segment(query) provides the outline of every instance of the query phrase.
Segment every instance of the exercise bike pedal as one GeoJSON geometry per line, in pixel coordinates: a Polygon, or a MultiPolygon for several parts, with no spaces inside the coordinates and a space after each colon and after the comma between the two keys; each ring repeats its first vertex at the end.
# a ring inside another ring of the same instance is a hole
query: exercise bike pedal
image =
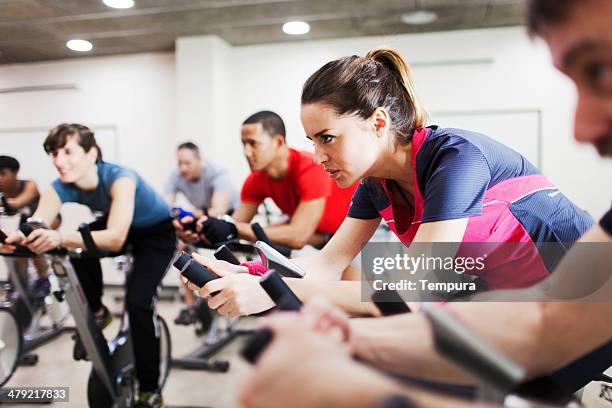
{"type": "Polygon", "coordinates": [[[19,358],[18,365],[21,366],[33,366],[37,364],[39,360],[38,354],[30,353],[29,354],[25,354],[20,356],[19,358]]]}

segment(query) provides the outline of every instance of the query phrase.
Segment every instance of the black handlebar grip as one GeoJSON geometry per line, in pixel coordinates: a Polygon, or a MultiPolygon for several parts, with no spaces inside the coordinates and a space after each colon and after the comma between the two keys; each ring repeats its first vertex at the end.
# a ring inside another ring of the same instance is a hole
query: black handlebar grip
{"type": "MultiPolygon", "coordinates": [[[[252,364],[255,364],[257,360],[273,339],[273,334],[271,330],[263,328],[265,329],[258,330],[251,338],[241,352],[241,354],[246,361],[252,364]]],[[[280,310],[287,311],[297,311],[301,305],[301,303],[298,299],[297,303],[293,299],[284,296],[277,302],[277,306],[280,310]]]]}
{"type": "Polygon", "coordinates": [[[4,212],[8,215],[13,215],[17,213],[17,210],[10,205],[9,205],[5,195],[2,193],[0,193],[0,202],[3,208],[4,208],[4,212]]]}
{"type": "Polygon", "coordinates": [[[372,295],[371,299],[383,316],[389,316],[398,314],[409,313],[411,312],[411,310],[398,293],[394,290],[377,290],[372,295]]]}
{"type": "MultiPolygon", "coordinates": [[[[260,284],[277,305],[278,309],[285,311],[296,311],[301,308],[302,303],[277,272],[272,269],[265,274],[261,279],[260,284]]],[[[243,349],[241,354],[249,363],[254,364],[273,338],[272,332],[268,329],[263,329],[256,332],[251,339],[243,349]]]]}
{"type": "MultiPolygon", "coordinates": [[[[19,226],[19,230],[27,237],[35,230],[40,229],[46,229],[47,227],[43,223],[36,221],[29,221],[24,223],[19,226]]],[[[17,245],[17,249],[13,253],[14,255],[27,257],[37,255],[31,251],[26,247],[21,245],[17,245]]],[[[56,250],[47,251],[48,254],[64,255],[67,252],[63,249],[54,249],[56,250]]],[[[6,235],[0,231],[0,242],[4,242],[6,235]],[[3,234],[4,238],[1,238],[3,234]]]]}
{"type": "Polygon", "coordinates": [[[464,370],[468,375],[477,380],[485,387],[501,395],[505,395],[525,380],[526,376],[524,368],[506,356],[490,343],[466,325],[457,319],[445,309],[436,305],[423,303],[422,311],[432,327],[435,348],[438,353],[464,370]]]}
{"type": "Polygon", "coordinates": [[[78,230],[83,240],[85,246],[85,250],[90,254],[97,256],[102,257],[103,253],[99,248],[92,237],[90,224],[85,223],[79,224],[78,230]]]}
{"type": "Polygon", "coordinates": [[[46,228],[46,226],[42,223],[35,221],[29,221],[25,223],[24,223],[19,226],[19,229],[27,238],[34,230],[42,228],[46,228]]]}
{"type": "Polygon", "coordinates": [[[276,250],[286,257],[290,257],[291,253],[291,249],[285,246],[273,244],[259,223],[255,222],[256,223],[251,224],[251,228],[257,240],[262,241],[269,245],[276,250]]]}
{"type": "Polygon", "coordinates": [[[180,271],[182,271],[186,265],[190,262],[192,258],[185,252],[183,251],[179,253],[179,254],[173,263],[173,266],[179,270],[180,271]]]}
{"type": "Polygon", "coordinates": [[[273,246],[272,242],[271,242],[267,236],[267,235],[259,223],[255,222],[251,226],[253,232],[257,239],[258,240],[262,241],[267,243],[268,245],[273,246]]]}
{"type": "Polygon", "coordinates": [[[182,228],[187,231],[196,232],[196,220],[194,220],[188,223],[181,223],[182,228]]]}
{"type": "Polygon", "coordinates": [[[182,252],[173,265],[182,272],[180,273],[198,287],[203,287],[207,283],[212,280],[219,278],[220,277],[210,271],[205,266],[193,261],[193,260],[189,255],[184,252],[182,252]],[[186,260],[185,256],[190,259],[186,260]]]}
{"type": "Polygon", "coordinates": [[[273,334],[271,330],[267,329],[261,329],[256,332],[251,338],[241,352],[242,357],[251,364],[255,364],[257,360],[261,354],[272,340],[273,338],[273,334]]]}
{"type": "Polygon", "coordinates": [[[259,282],[262,287],[279,308],[283,310],[299,310],[302,305],[301,301],[289,287],[279,274],[273,269],[271,269],[264,274],[259,282]]]}
{"type": "Polygon", "coordinates": [[[235,265],[240,265],[240,262],[229,249],[226,245],[221,245],[214,253],[214,255],[216,259],[225,261],[235,265]]]}
{"type": "Polygon", "coordinates": [[[417,405],[412,401],[403,396],[395,395],[387,398],[374,408],[417,408],[417,405]]]}

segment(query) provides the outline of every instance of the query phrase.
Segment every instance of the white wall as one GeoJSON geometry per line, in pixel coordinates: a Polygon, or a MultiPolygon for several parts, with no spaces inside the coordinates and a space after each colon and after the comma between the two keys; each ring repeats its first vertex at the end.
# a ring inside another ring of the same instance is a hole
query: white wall
{"type": "Polygon", "coordinates": [[[227,129],[227,122],[230,116],[229,102],[230,90],[229,78],[227,74],[231,49],[229,45],[219,38],[214,36],[199,36],[178,39],[176,43],[176,51],[177,115],[177,137],[180,142],[190,140],[199,144],[205,157],[213,158],[220,153],[215,150],[216,146],[221,145],[224,138],[232,136],[232,129],[227,129]]]}
{"type": "MultiPolygon", "coordinates": [[[[235,131],[237,140],[241,120],[251,113],[261,109],[271,109],[283,116],[287,123],[289,144],[309,147],[299,120],[299,100],[302,85],[311,73],[331,59],[351,54],[363,55],[371,48],[382,45],[389,45],[399,50],[411,64],[415,64],[413,71],[418,91],[424,103],[434,115],[438,112],[501,111],[527,110],[541,112],[542,124],[542,169],[566,194],[597,217],[609,208],[612,197],[612,163],[600,160],[591,147],[577,146],[572,137],[575,94],[570,82],[555,71],[550,62],[546,47],[527,38],[522,27],[510,28],[382,37],[376,37],[244,47],[234,49],[232,66],[233,100],[231,108],[234,113],[231,126],[235,131]],[[446,60],[491,60],[492,63],[455,65],[443,65],[446,60]],[[437,66],[428,63],[443,62],[437,66]]],[[[235,143],[233,139],[226,140],[228,158],[233,154],[235,143]]],[[[521,138],[522,134],[517,132],[516,137],[521,138]]]]}
{"type": "MultiPolygon", "coordinates": [[[[541,118],[542,148],[542,170],[580,205],[599,217],[609,207],[612,196],[612,164],[603,162],[590,147],[578,146],[572,139],[572,122],[575,97],[572,85],[552,68],[546,48],[541,44],[531,43],[521,27],[500,29],[288,43],[234,48],[214,37],[190,37],[177,40],[177,54],[151,54],[83,59],[48,63],[0,66],[0,88],[55,83],[76,83],[80,90],[16,94],[0,94],[0,128],[35,127],[47,128],[62,121],[81,121],[87,124],[117,126],[120,161],[140,171],[156,188],[160,188],[174,164],[174,149],[178,140],[192,139],[199,141],[208,158],[229,167],[236,184],[240,185],[248,171],[241,149],[239,131],[242,120],[255,111],[269,109],[277,112],[286,120],[289,144],[310,149],[299,120],[299,101],[302,84],[312,72],[331,59],[350,54],[362,55],[374,46],[387,45],[395,47],[412,63],[418,91],[432,114],[475,112],[490,113],[516,111],[538,112],[541,118]]],[[[524,134],[517,130],[516,138],[533,137],[534,130],[530,129],[524,134]]],[[[508,120],[503,120],[499,125],[507,133],[508,120]]],[[[10,152],[10,147],[2,144],[0,152],[10,152]]]]}
{"type": "MultiPolygon", "coordinates": [[[[175,147],[175,105],[174,53],[164,53],[80,59],[43,63],[0,66],[0,88],[19,87],[56,84],[74,84],[78,89],[38,92],[0,94],[0,130],[40,129],[40,150],[46,134],[42,129],[48,129],[62,122],[79,122],[94,128],[115,129],[117,136],[116,151],[112,155],[117,161],[135,169],[157,188],[161,188],[174,161],[174,157],[170,153],[175,147]]],[[[15,136],[10,142],[0,134],[0,154],[11,154],[11,143],[19,144],[19,137],[15,136]]],[[[38,155],[33,155],[31,160],[25,160],[22,166],[26,170],[28,166],[39,166],[38,155]]]]}

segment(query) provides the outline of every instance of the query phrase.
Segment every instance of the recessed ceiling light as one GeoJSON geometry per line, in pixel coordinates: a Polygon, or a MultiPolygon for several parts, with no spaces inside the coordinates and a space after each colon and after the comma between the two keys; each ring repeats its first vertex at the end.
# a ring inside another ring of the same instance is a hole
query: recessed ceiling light
{"type": "Polygon", "coordinates": [[[132,0],[103,0],[103,3],[109,7],[114,8],[121,9],[125,9],[130,8],[134,6],[134,1],[132,0]]]}
{"type": "Polygon", "coordinates": [[[411,25],[422,25],[429,24],[437,20],[439,16],[435,12],[424,10],[418,10],[418,11],[407,13],[401,15],[401,21],[405,23],[411,25]]]}
{"type": "Polygon", "coordinates": [[[295,35],[302,35],[307,33],[310,31],[310,27],[308,23],[301,21],[291,21],[283,24],[283,30],[286,34],[295,35]]]}
{"type": "Polygon", "coordinates": [[[70,49],[74,51],[83,52],[91,51],[93,48],[93,44],[90,42],[86,40],[77,39],[74,39],[67,41],[66,46],[70,49]]]}

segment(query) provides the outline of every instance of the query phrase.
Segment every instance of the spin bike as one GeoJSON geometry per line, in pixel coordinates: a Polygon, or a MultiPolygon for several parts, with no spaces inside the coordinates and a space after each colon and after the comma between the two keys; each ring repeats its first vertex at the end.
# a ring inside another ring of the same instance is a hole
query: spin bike
{"type": "MultiPolygon", "coordinates": [[[[1,283],[0,308],[0,387],[4,386],[10,379],[18,366],[32,366],[38,364],[38,355],[32,352],[37,348],[74,329],[65,325],[69,312],[67,304],[53,295],[53,290],[58,288],[58,280],[50,275],[51,291],[47,296],[34,296],[29,279],[29,260],[14,256],[6,256],[4,260],[8,270],[8,281],[1,283]],[[46,315],[49,322],[45,322],[46,315]]],[[[0,243],[7,237],[0,229],[0,243]]]]}
{"type": "MultiPolygon", "coordinates": [[[[69,257],[82,258],[100,258],[114,255],[98,249],[94,241],[88,224],[80,224],[79,231],[85,244],[86,250],[69,251],[65,249],[59,249],[47,252],[46,256],[50,259],[52,269],[59,282],[59,290],[53,295],[66,300],[75,321],[77,337],[77,341],[84,349],[84,359],[91,361],[92,365],[87,387],[88,405],[95,408],[118,408],[131,407],[136,400],[137,383],[135,367],[134,347],[130,333],[129,322],[125,305],[118,332],[111,341],[107,342],[88,305],[82,288],[73,267],[69,261],[69,257]]],[[[166,323],[160,316],[156,315],[157,326],[160,337],[160,375],[158,388],[161,390],[165,384],[170,370],[171,350],[169,331],[166,323]]],[[[15,255],[24,256],[34,256],[26,247],[18,247],[15,255]]],[[[128,272],[127,281],[132,260],[125,263],[128,272]]],[[[32,230],[41,226],[35,225],[32,230]]]]}
{"type": "MultiPolygon", "coordinates": [[[[217,372],[225,372],[229,370],[230,363],[225,360],[214,360],[212,357],[239,336],[252,334],[252,330],[238,330],[235,325],[239,318],[224,318],[217,316],[216,312],[209,309],[205,300],[199,298],[196,304],[196,334],[201,335],[206,333],[206,337],[202,345],[184,356],[172,359],[172,365],[177,368],[203,370],[217,372]]],[[[234,253],[250,261],[258,253],[263,263],[269,267],[273,267],[283,270],[282,259],[291,254],[291,249],[283,246],[272,244],[261,226],[257,223],[253,223],[251,227],[258,240],[255,244],[246,241],[235,239],[221,243],[215,247],[209,246],[200,241],[197,246],[203,248],[215,250],[214,257],[236,265],[240,264],[239,260],[234,253]]],[[[195,223],[186,227],[195,229],[195,223]]]]}

